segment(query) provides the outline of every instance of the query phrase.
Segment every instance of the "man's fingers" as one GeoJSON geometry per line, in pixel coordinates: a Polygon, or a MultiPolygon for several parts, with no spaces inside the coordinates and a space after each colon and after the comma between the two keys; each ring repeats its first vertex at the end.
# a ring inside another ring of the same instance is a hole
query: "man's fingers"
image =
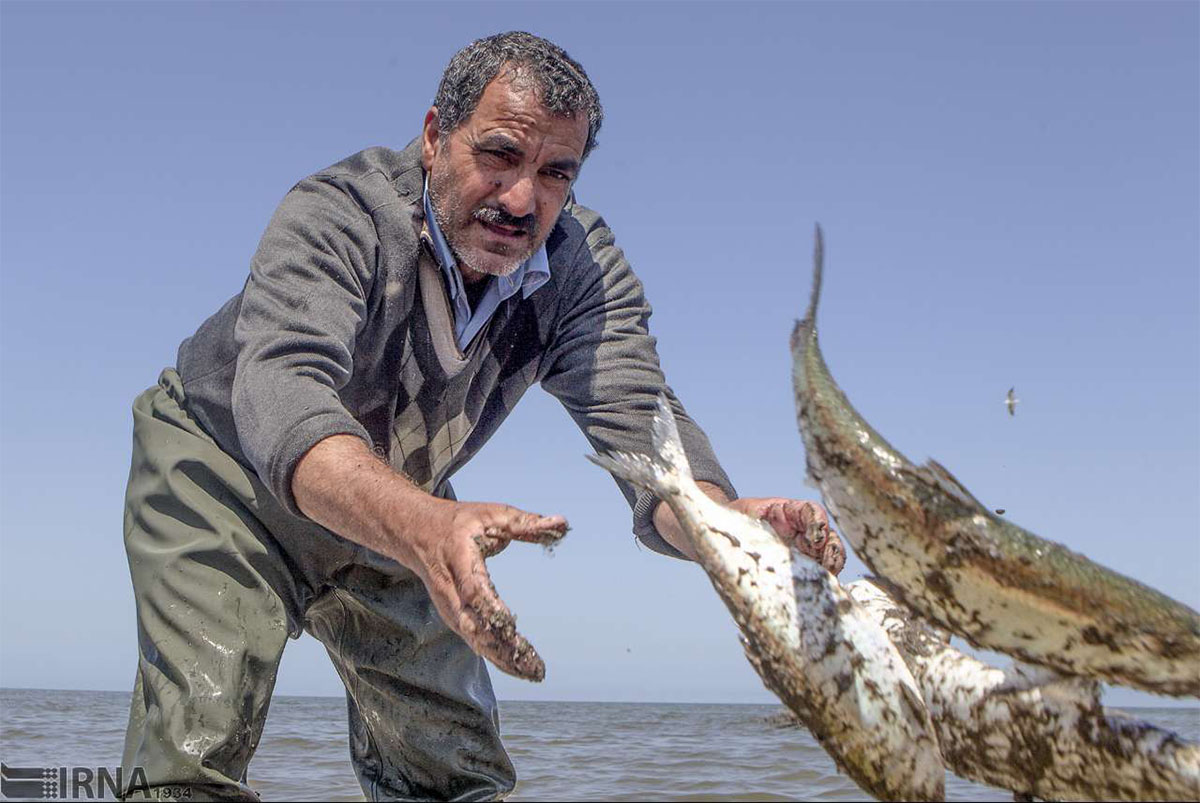
{"type": "Polygon", "coordinates": [[[423,580],[431,600],[441,619],[473,648],[475,629],[473,621],[465,620],[462,614],[464,607],[456,584],[447,568],[443,565],[429,573],[423,580]]]}
{"type": "Polygon", "coordinates": [[[836,575],[843,569],[846,559],[846,550],[839,537],[830,527],[827,514],[821,506],[812,502],[797,500],[777,499],[768,501],[759,510],[759,517],[770,525],[780,537],[836,575]]]}
{"type": "Polygon", "coordinates": [[[836,533],[830,530],[823,552],[819,560],[823,567],[836,577],[844,567],[846,560],[846,550],[839,537],[836,533]]]}
{"type": "Polygon", "coordinates": [[[534,682],[541,682],[545,676],[545,664],[529,641],[516,630],[516,617],[496,598],[477,596],[464,610],[465,617],[471,620],[475,636],[470,643],[473,649],[503,671],[511,675],[534,682]]]}
{"type": "Polygon", "coordinates": [[[483,534],[475,536],[475,542],[484,558],[490,558],[500,553],[507,547],[510,542],[508,539],[483,534]]]}
{"type": "Polygon", "coordinates": [[[771,503],[763,512],[760,517],[769,523],[779,537],[786,540],[791,540],[797,533],[802,532],[789,520],[785,504],[779,503],[771,503]]]}
{"type": "Polygon", "coordinates": [[[459,617],[459,631],[474,651],[489,660],[504,672],[534,682],[542,681],[545,675],[544,663],[528,640],[516,630],[516,618],[500,599],[484,566],[482,553],[465,559],[453,568],[462,602],[459,617]]]}
{"type": "Polygon", "coordinates": [[[517,540],[551,546],[558,543],[565,535],[569,528],[566,519],[560,515],[546,516],[524,512],[514,508],[506,508],[504,513],[497,515],[486,526],[483,534],[486,538],[509,540],[517,540]]]}
{"type": "Polygon", "coordinates": [[[791,532],[795,534],[795,544],[802,552],[818,560],[825,547],[828,533],[827,524],[820,509],[811,503],[790,501],[782,505],[791,532]]]}
{"type": "Polygon", "coordinates": [[[830,532],[826,515],[822,508],[814,503],[796,500],[780,500],[771,504],[763,511],[762,516],[772,527],[780,537],[793,544],[805,554],[815,560],[820,560],[827,543],[830,532]]]}
{"type": "Polygon", "coordinates": [[[797,511],[803,523],[807,526],[811,523],[822,524],[827,528],[829,524],[827,513],[821,505],[813,502],[800,502],[797,506],[797,511]]]}
{"type": "Polygon", "coordinates": [[[839,537],[830,526],[826,512],[821,506],[807,501],[787,504],[789,518],[798,525],[801,536],[797,539],[799,548],[820,563],[828,571],[837,576],[845,565],[846,551],[839,537]]]}
{"type": "Polygon", "coordinates": [[[831,532],[827,516],[823,508],[816,504],[809,502],[789,503],[789,515],[798,523],[799,529],[809,549],[814,553],[814,557],[818,557],[825,548],[831,532]]]}
{"type": "Polygon", "coordinates": [[[483,520],[483,531],[475,537],[475,542],[485,558],[489,558],[504,550],[512,539],[552,546],[562,539],[569,528],[565,519],[561,516],[544,516],[525,512],[509,506],[499,506],[488,511],[483,520]]]}

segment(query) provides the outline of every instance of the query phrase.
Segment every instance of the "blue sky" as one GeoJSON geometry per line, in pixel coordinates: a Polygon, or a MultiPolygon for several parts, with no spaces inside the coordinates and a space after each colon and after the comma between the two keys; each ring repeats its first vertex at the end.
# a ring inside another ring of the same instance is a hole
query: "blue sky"
{"type": "MultiPolygon", "coordinates": [[[[1026,527],[1200,608],[1200,7],[1193,3],[486,5],[335,4],[2,4],[0,20],[0,686],[129,689],[136,664],[134,614],[120,531],[134,397],[172,360],[179,342],[243,284],[250,256],[274,206],[296,180],[369,145],[404,146],[417,132],[448,58],[472,38],[518,27],[552,38],[586,66],[604,102],[608,118],[576,194],[608,219],[656,309],[651,324],[670,383],[707,432],[742,494],[810,497],[791,395],[787,334],[807,299],[813,222],[821,221],[828,241],[821,341],[835,376],[862,413],[910,459],[938,458],[978,496],[1026,527]],[[1022,402],[1012,419],[1001,402],[1013,384],[1022,402]]],[[[495,582],[549,665],[540,687],[492,673],[501,699],[770,702],[742,654],[728,616],[699,569],[636,548],[624,502],[609,479],[583,459],[586,443],[554,400],[536,388],[455,485],[460,497],[567,515],[574,529],[553,556],[518,545],[491,562],[495,582]]],[[[277,689],[284,694],[341,694],[321,645],[307,637],[288,646],[277,689]]],[[[1163,700],[1117,689],[1109,702],[1158,705],[1163,700]]],[[[864,571],[852,557],[845,579],[864,571]]]]}

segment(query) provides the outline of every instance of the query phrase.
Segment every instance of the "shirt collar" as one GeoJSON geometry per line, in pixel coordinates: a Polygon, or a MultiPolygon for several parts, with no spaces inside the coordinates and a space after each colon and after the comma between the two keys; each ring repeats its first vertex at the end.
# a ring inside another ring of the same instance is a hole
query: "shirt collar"
{"type": "MultiPolygon", "coordinates": [[[[546,249],[544,245],[509,275],[495,277],[499,300],[503,301],[515,294],[518,289],[522,290],[522,297],[527,298],[550,279],[550,269],[546,249]]],[[[423,193],[424,213],[434,254],[442,270],[449,280],[451,299],[457,299],[460,293],[465,293],[462,276],[450,247],[440,230],[435,218],[429,193],[428,173],[426,174],[423,193]]]]}

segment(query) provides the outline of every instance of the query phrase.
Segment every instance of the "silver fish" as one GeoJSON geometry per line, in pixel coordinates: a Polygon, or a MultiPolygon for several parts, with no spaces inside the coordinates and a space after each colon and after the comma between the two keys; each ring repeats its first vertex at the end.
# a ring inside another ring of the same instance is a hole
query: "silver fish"
{"type": "Polygon", "coordinates": [[[744,650],[767,687],[792,710],[846,774],[870,794],[883,799],[940,800],[944,794],[944,771],[929,717],[916,682],[882,628],[842,589],[835,577],[811,559],[785,545],[768,525],[714,502],[694,483],[667,400],[660,395],[652,429],[655,456],[616,453],[588,458],[615,475],[650,490],[670,506],[686,532],[709,578],[740,628],[744,650]]]}
{"type": "Polygon", "coordinates": [[[1073,675],[1083,675],[1168,695],[1200,695],[1200,614],[1142,584],[1096,564],[1061,545],[1040,538],[994,515],[936,462],[915,467],[857,413],[830,374],[819,349],[815,320],[822,278],[823,242],[818,226],[812,296],[806,317],[796,324],[791,340],[795,397],[810,479],[818,486],[841,531],[872,571],[893,583],[905,604],[977,646],[1002,652],[1073,675]]]}
{"type": "Polygon", "coordinates": [[[884,591],[885,581],[862,579],[845,585],[846,590],[887,630],[918,682],[933,719],[946,767],[961,777],[1014,791],[1019,795],[1049,800],[1192,800],[1200,798],[1200,745],[1146,722],[1101,708],[1096,681],[1061,676],[1052,671],[1025,666],[996,669],[951,647],[943,635],[899,605],[884,591]]]}

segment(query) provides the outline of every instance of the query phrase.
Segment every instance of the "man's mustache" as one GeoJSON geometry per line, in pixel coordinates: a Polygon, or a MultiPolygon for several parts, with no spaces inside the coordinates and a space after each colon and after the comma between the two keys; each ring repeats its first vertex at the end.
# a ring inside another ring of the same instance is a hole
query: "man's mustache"
{"type": "Polygon", "coordinates": [[[479,207],[471,216],[476,220],[485,224],[497,225],[520,229],[528,233],[536,230],[536,215],[532,213],[519,217],[514,216],[501,208],[491,207],[479,207]]]}

